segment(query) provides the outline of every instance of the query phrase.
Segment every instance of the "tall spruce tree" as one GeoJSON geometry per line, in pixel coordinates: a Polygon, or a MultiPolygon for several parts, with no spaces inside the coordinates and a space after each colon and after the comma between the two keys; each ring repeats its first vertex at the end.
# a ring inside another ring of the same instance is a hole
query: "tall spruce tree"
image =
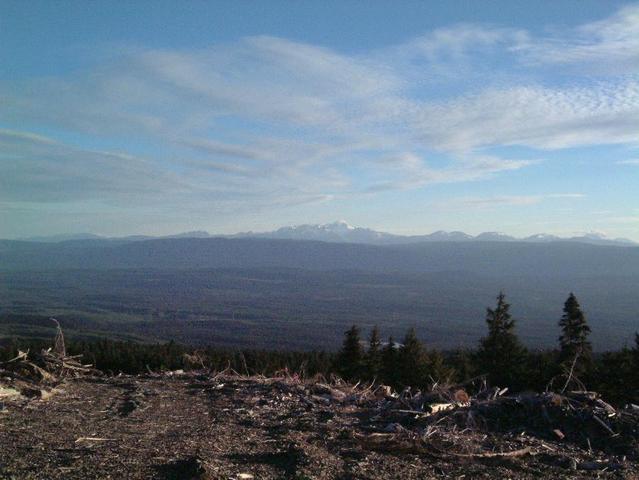
{"type": "Polygon", "coordinates": [[[592,355],[592,348],[588,338],[591,330],[588,324],[575,295],[571,292],[564,305],[563,315],[559,322],[562,332],[559,338],[560,348],[560,362],[565,366],[572,367],[573,362],[575,367],[572,371],[576,374],[583,374],[590,364],[592,355]]]}
{"type": "Polygon", "coordinates": [[[382,368],[382,362],[381,339],[378,327],[374,325],[369,338],[369,344],[365,359],[367,374],[369,378],[379,378],[382,368]]]}
{"type": "Polygon", "coordinates": [[[337,370],[345,379],[357,379],[361,376],[364,356],[360,340],[360,329],[354,324],[350,329],[346,331],[342,347],[337,357],[337,370]]]}
{"type": "Polygon", "coordinates": [[[394,339],[391,335],[386,345],[382,349],[381,355],[382,361],[382,378],[383,382],[394,387],[398,387],[398,353],[394,339]]]}
{"type": "Polygon", "coordinates": [[[633,374],[631,379],[632,383],[632,387],[636,393],[639,398],[639,333],[635,333],[635,344],[632,350],[632,366],[633,374]]]}
{"type": "Polygon", "coordinates": [[[408,386],[420,388],[425,388],[427,381],[427,357],[426,352],[422,344],[417,337],[414,328],[410,328],[404,338],[403,343],[399,350],[398,357],[398,371],[399,383],[403,386],[408,386]]]}
{"type": "Polygon", "coordinates": [[[488,328],[488,335],[481,340],[479,349],[477,353],[478,365],[482,373],[488,374],[488,380],[492,385],[503,386],[516,390],[522,387],[524,380],[523,375],[527,354],[526,350],[518,339],[514,331],[515,321],[509,312],[510,306],[505,300],[504,292],[500,292],[497,298],[497,304],[495,309],[487,308],[486,321],[488,328]]]}

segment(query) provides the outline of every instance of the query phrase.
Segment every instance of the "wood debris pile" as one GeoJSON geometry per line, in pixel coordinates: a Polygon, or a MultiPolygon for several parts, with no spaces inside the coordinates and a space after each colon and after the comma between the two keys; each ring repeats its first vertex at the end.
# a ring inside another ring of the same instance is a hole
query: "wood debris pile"
{"type": "Polygon", "coordinates": [[[633,404],[618,410],[601,399],[597,393],[587,391],[528,393],[508,395],[508,388],[482,388],[472,396],[461,386],[434,386],[428,393],[407,388],[401,392],[393,392],[390,387],[382,385],[351,385],[336,379],[303,381],[295,377],[287,376],[282,378],[261,380],[283,391],[311,409],[352,411],[360,420],[357,427],[343,432],[364,448],[380,451],[413,453],[442,457],[477,459],[540,455],[570,447],[607,460],[576,463],[585,469],[614,468],[617,459],[639,460],[639,407],[633,404]]]}
{"type": "Polygon", "coordinates": [[[26,398],[48,398],[59,384],[67,378],[75,378],[80,376],[99,373],[89,365],[81,364],[81,355],[67,355],[62,331],[56,319],[51,319],[56,323],[57,331],[53,347],[46,349],[32,355],[29,351],[19,351],[16,357],[5,362],[0,362],[0,400],[18,400],[26,398]]]}

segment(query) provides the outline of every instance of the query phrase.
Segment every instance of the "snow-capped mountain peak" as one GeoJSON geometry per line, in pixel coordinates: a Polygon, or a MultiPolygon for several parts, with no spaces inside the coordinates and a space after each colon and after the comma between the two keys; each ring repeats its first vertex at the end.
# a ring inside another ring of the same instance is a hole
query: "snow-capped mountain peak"
{"type": "Polygon", "coordinates": [[[533,242],[549,242],[561,240],[561,238],[557,236],[549,234],[542,233],[538,233],[530,236],[523,239],[524,241],[533,242]]]}
{"type": "Polygon", "coordinates": [[[333,227],[337,229],[353,230],[357,227],[354,227],[349,224],[344,220],[340,220],[331,224],[325,225],[325,227],[333,227]]]}
{"type": "Polygon", "coordinates": [[[377,231],[367,228],[355,227],[342,220],[325,224],[307,224],[283,227],[274,231],[248,235],[242,234],[238,236],[247,236],[267,238],[322,241],[329,242],[361,243],[379,245],[395,245],[425,242],[466,242],[471,241],[494,242],[515,242],[520,241],[545,243],[561,241],[570,241],[606,245],[636,245],[636,243],[623,239],[610,239],[598,233],[592,233],[579,237],[563,238],[553,235],[541,233],[524,238],[518,238],[499,232],[484,232],[475,236],[459,231],[446,231],[440,230],[426,235],[398,235],[377,231]]]}
{"type": "Polygon", "coordinates": [[[482,232],[473,239],[480,241],[514,241],[517,239],[513,237],[499,232],[482,232]]]}
{"type": "Polygon", "coordinates": [[[335,242],[360,243],[380,243],[380,239],[384,237],[395,237],[392,235],[379,232],[365,228],[355,227],[342,220],[326,224],[306,224],[279,228],[275,231],[251,235],[261,237],[287,239],[312,240],[335,242]]]}

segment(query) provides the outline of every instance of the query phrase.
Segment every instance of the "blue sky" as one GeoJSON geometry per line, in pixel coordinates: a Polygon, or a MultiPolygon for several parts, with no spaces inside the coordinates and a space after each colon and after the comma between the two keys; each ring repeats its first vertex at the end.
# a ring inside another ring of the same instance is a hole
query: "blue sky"
{"type": "Polygon", "coordinates": [[[543,232],[565,235],[594,231],[639,240],[639,3],[605,1],[517,2],[348,2],[12,2],[0,0],[0,195],[0,238],[88,231],[105,235],[164,234],[197,229],[220,233],[270,229],[289,224],[322,223],[343,219],[353,224],[407,235],[437,230],[500,231],[519,236],[543,232]]]}

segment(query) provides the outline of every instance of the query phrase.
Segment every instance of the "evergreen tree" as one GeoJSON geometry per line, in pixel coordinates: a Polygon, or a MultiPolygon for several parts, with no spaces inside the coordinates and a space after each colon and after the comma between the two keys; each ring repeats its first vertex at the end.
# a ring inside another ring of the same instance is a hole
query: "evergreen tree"
{"type": "Polygon", "coordinates": [[[462,383],[478,375],[477,366],[474,360],[474,352],[466,349],[460,349],[453,352],[448,359],[448,361],[453,368],[455,375],[455,382],[462,383]]]}
{"type": "MultiPolygon", "coordinates": [[[[639,333],[635,333],[635,344],[632,350],[632,368],[633,374],[631,379],[632,387],[634,391],[636,396],[639,397],[639,333]]],[[[638,398],[634,400],[639,400],[638,398]]]]}
{"type": "Polygon", "coordinates": [[[394,339],[390,335],[387,345],[383,348],[381,353],[382,365],[382,378],[383,382],[394,387],[398,386],[397,368],[398,360],[398,354],[394,339]]]}
{"type": "Polygon", "coordinates": [[[426,385],[427,381],[426,371],[427,363],[426,351],[416,335],[415,328],[410,328],[407,333],[399,350],[398,359],[398,368],[397,370],[399,383],[403,386],[408,386],[422,388],[426,385]]]}
{"type": "Polygon", "coordinates": [[[382,368],[382,361],[381,340],[378,327],[375,325],[371,332],[369,340],[369,345],[365,360],[368,378],[379,378],[382,368]]]}
{"type": "Polygon", "coordinates": [[[635,334],[635,344],[632,350],[633,354],[634,360],[637,366],[637,370],[639,371],[639,332],[635,334]]]}
{"type": "Polygon", "coordinates": [[[575,367],[573,372],[577,374],[583,374],[591,363],[592,349],[591,345],[587,338],[591,331],[587,323],[586,319],[574,294],[571,292],[564,305],[564,313],[559,322],[562,332],[559,338],[560,348],[560,355],[559,359],[562,364],[570,368],[575,361],[575,367]]]}
{"type": "Polygon", "coordinates": [[[453,380],[456,375],[455,369],[448,366],[442,353],[437,350],[430,350],[426,355],[426,363],[425,368],[427,377],[432,379],[440,383],[447,383],[453,380]]]}
{"type": "Polygon", "coordinates": [[[510,305],[506,302],[504,293],[500,292],[497,298],[497,304],[495,309],[487,308],[486,321],[488,328],[488,335],[481,340],[479,349],[477,353],[478,363],[482,372],[488,375],[488,379],[491,384],[498,386],[506,386],[515,390],[520,389],[524,381],[523,374],[525,366],[527,353],[514,332],[515,322],[509,311],[510,305]]]}
{"type": "Polygon", "coordinates": [[[558,352],[555,350],[536,350],[528,353],[525,370],[525,383],[523,387],[537,392],[544,391],[551,380],[559,374],[558,368],[558,352]]]}
{"type": "Polygon", "coordinates": [[[336,369],[345,379],[358,379],[362,372],[363,356],[362,347],[360,341],[360,329],[354,324],[350,329],[345,332],[345,336],[342,348],[338,355],[336,369]]]}
{"type": "Polygon", "coordinates": [[[630,402],[634,404],[637,400],[636,382],[634,384],[636,370],[633,364],[633,351],[625,346],[621,351],[606,352],[599,356],[595,362],[593,359],[593,366],[588,385],[593,386],[595,391],[600,392],[604,392],[606,401],[613,404],[622,405],[630,402]]]}

